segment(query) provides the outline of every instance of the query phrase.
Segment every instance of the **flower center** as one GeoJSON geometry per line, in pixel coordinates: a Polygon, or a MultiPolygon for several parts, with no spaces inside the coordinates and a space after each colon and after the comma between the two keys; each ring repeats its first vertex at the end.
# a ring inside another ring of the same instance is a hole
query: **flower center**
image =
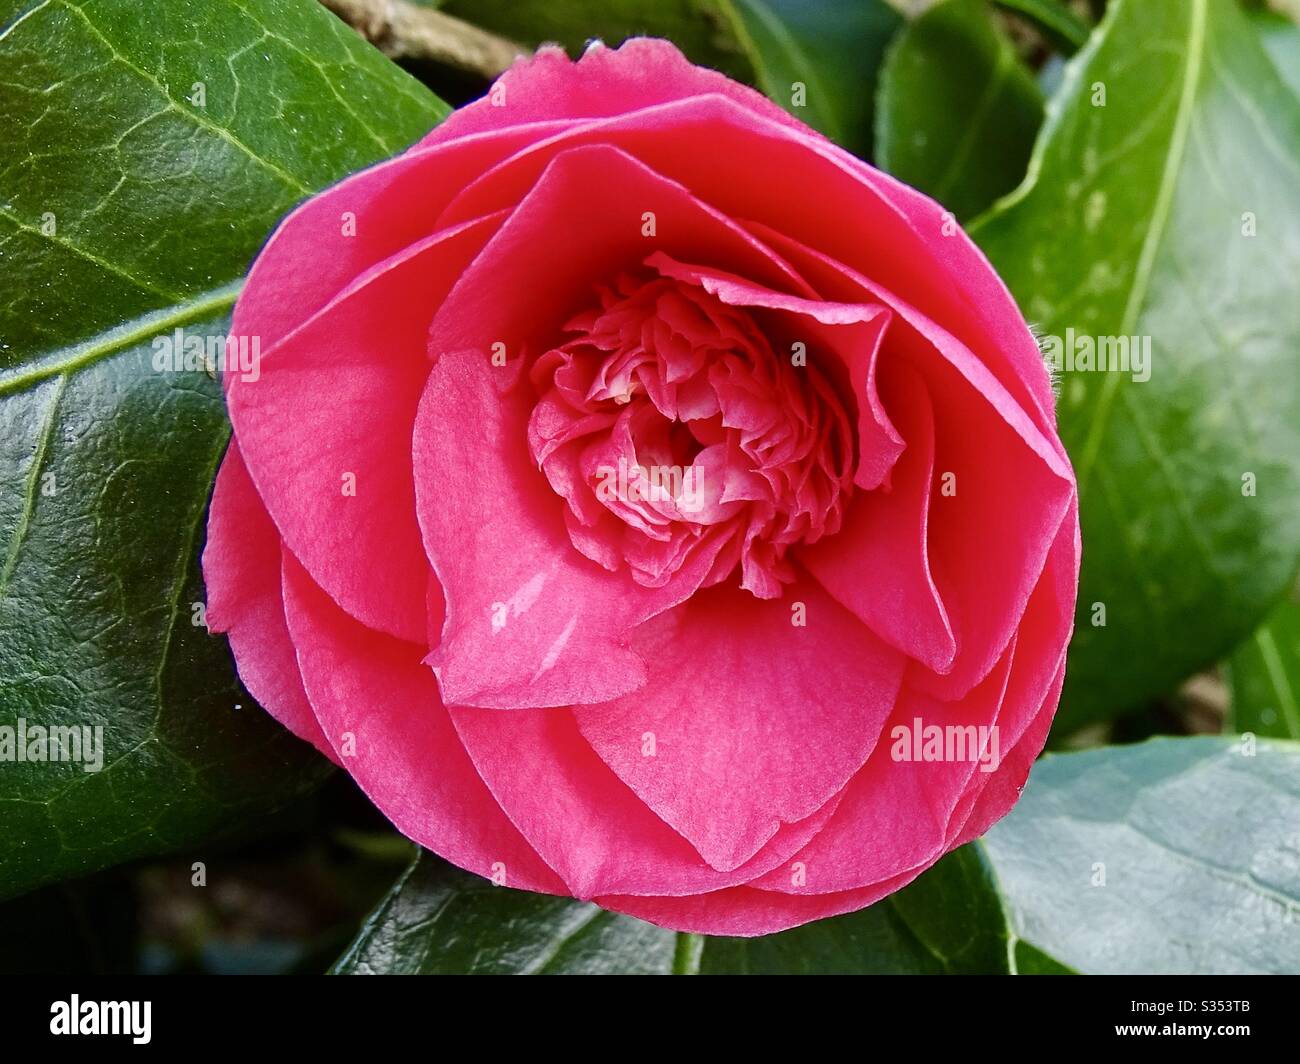
{"type": "Polygon", "coordinates": [[[528,426],[532,455],[566,504],[565,518],[575,548],[614,572],[626,565],[638,584],[659,588],[687,566],[704,568],[703,586],[719,583],[739,566],[741,585],[760,598],[774,598],[795,575],[787,552],[838,530],[853,481],[852,423],[831,382],[799,354],[779,355],[749,312],[725,304],[696,285],[669,278],[624,276],[599,292],[599,302],[564,326],[572,338],[537,358],[530,370],[538,398],[528,426]]]}

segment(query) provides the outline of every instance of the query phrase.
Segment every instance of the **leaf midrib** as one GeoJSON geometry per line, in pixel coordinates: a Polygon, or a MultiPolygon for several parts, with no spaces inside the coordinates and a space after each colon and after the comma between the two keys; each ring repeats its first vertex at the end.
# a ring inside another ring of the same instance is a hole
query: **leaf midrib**
{"type": "Polygon", "coordinates": [[[35,506],[36,487],[44,463],[57,414],[58,407],[67,384],[67,376],[63,375],[47,408],[24,486],[23,503],[20,510],[0,574],[0,601],[4,600],[35,506]]]}
{"type": "Polygon", "coordinates": [[[203,293],[194,299],[140,316],[66,349],[55,357],[35,361],[6,373],[0,371],[0,397],[22,391],[51,377],[66,373],[73,373],[162,332],[216,315],[232,307],[243,285],[241,279],[203,293]]]}
{"type": "MultiPolygon", "coordinates": [[[[1123,336],[1132,334],[1150,289],[1155,259],[1169,221],[1174,190],[1185,153],[1204,52],[1207,0],[1191,0],[1189,29],[1183,80],[1168,151],[1155,202],[1117,334],[1123,336]]],[[[1110,374],[1104,381],[1076,467],[1079,500],[1082,505],[1099,453],[1121,379],[1120,374],[1110,374]]]]}

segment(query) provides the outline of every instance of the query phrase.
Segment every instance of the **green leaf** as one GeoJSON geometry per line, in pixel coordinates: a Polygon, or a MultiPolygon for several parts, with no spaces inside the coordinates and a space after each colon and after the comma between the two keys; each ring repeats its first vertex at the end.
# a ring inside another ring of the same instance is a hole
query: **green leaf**
{"type": "Polygon", "coordinates": [[[1234,731],[1300,739],[1300,599],[1294,595],[1281,603],[1251,637],[1235,649],[1228,664],[1231,704],[1227,726],[1234,731]]]}
{"type": "Polygon", "coordinates": [[[1031,944],[1022,940],[1015,940],[1014,959],[1018,975],[1070,975],[1078,973],[1057,961],[1031,944]]]}
{"type": "Polygon", "coordinates": [[[991,14],[984,0],[944,0],[907,25],[891,45],[881,73],[876,136],[877,161],[883,168],[947,206],[960,221],[973,216],[1015,187],[1023,177],[1043,115],[1043,97],[1039,86],[991,14]]]}
{"type": "MultiPolygon", "coordinates": [[[[1002,973],[1015,970],[1020,946],[1010,933],[988,862],[977,843],[948,856],[910,885],[867,910],[822,921],[784,933],[751,939],[680,935],[573,900],[510,890],[454,868],[426,852],[421,853],[370,918],[334,970],[340,974],[409,973],[637,974],[1002,973]]],[[[1024,955],[1047,970],[1054,962],[1035,951],[1024,955]]]]}
{"type": "Polygon", "coordinates": [[[1058,729],[1123,712],[1221,657],[1255,628],[1292,577],[1300,547],[1300,380],[1294,370],[1300,321],[1292,280],[1300,271],[1300,218],[1292,202],[1300,173],[1300,104],[1275,75],[1249,25],[1231,0],[1116,0],[1089,46],[1072,61],[1035,150],[1026,182],[971,228],[1038,331],[1068,345],[1072,337],[1128,338],[1131,352],[1150,341],[1149,375],[1078,368],[1061,374],[1058,418],[1078,476],[1084,549],[1078,614],[1058,729]]]}
{"type": "Polygon", "coordinates": [[[1065,964],[1083,973],[1184,973],[1295,972],[1300,963],[1300,743],[1262,739],[1253,751],[1239,738],[1199,737],[1153,740],[1137,746],[1106,748],[1046,757],[1036,765],[1020,803],[983,839],[1017,932],[1065,964]]]}
{"type": "Polygon", "coordinates": [[[446,112],[439,102],[311,0],[231,0],[143,5],[127,0],[0,3],[0,259],[8,285],[0,310],[0,725],[103,727],[103,771],[72,762],[0,762],[0,897],[140,856],[192,846],[262,817],[315,785],[326,771],[325,762],[267,717],[238,685],[224,641],[208,637],[196,608],[204,599],[198,568],[208,492],[229,433],[219,385],[205,373],[154,373],[151,339],[180,327],[195,335],[223,334],[242,274],[278,217],[313,190],[410,143],[446,112]]]}
{"type": "Polygon", "coordinates": [[[1067,54],[1072,54],[1086,43],[1092,28],[1061,0],[996,0],[999,6],[1027,17],[1040,28],[1049,39],[1067,54]]]}
{"type": "Polygon", "coordinates": [[[897,12],[882,0],[863,0],[847,5],[834,0],[733,0],[744,28],[743,37],[754,65],[757,86],[774,101],[845,148],[863,158],[871,157],[875,84],[887,45],[903,22],[897,12]]]}
{"type": "Polygon", "coordinates": [[[675,960],[678,936],[652,925],[569,899],[504,888],[453,867],[422,850],[363,926],[357,938],[333,968],[336,974],[647,974],[671,972],[675,960]]]}

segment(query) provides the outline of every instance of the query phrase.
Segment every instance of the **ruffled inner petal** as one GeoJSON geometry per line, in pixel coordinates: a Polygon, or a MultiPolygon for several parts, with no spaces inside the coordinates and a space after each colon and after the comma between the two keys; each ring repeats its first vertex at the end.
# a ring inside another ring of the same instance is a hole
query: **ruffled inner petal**
{"type": "Polygon", "coordinates": [[[603,701],[643,686],[647,676],[644,662],[625,645],[625,630],[688,597],[704,578],[713,560],[703,556],[661,589],[642,589],[592,562],[574,550],[563,521],[561,504],[529,458],[526,442],[531,396],[517,378],[518,364],[497,368],[476,352],[457,352],[444,355],[432,368],[418,416],[415,437],[416,495],[426,549],[447,599],[445,620],[430,659],[448,703],[499,708],[531,708],[603,701]]]}
{"type": "MultiPolygon", "coordinates": [[[[776,324],[727,305],[692,278],[640,272],[601,289],[598,309],[578,315],[565,326],[574,337],[534,361],[530,379],[540,397],[529,422],[529,446],[556,493],[568,503],[566,518],[575,548],[612,572],[626,566],[637,584],[657,588],[710,543],[722,545],[707,585],[724,581],[739,564],[742,586],[760,598],[777,597],[794,574],[785,556],[795,544],[811,544],[837,533],[851,489],[856,448],[839,381],[849,373],[819,336],[817,364],[775,351],[776,324]]],[[[658,253],[647,264],[685,269],[658,253]]],[[[809,338],[806,318],[791,333],[809,338]]],[[[856,316],[871,318],[870,308],[854,308],[856,316]]]]}
{"type": "Polygon", "coordinates": [[[680,262],[661,251],[649,256],[647,264],[666,276],[698,285],[727,305],[786,313],[789,320],[786,331],[804,345],[803,357],[841,363],[847,376],[846,384],[857,411],[858,445],[854,483],[869,491],[885,483],[905,445],[878,394],[877,379],[882,349],[892,315],[883,305],[874,302],[838,303],[772,291],[739,276],[708,267],[680,262]]]}

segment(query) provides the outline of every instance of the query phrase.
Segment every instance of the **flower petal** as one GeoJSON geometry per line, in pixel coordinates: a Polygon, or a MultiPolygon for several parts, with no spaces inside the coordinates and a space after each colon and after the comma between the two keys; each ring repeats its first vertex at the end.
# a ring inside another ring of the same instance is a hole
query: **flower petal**
{"type": "Polygon", "coordinates": [[[429,349],[434,358],[451,351],[475,350],[487,357],[499,342],[511,359],[528,345],[536,354],[553,346],[566,320],[595,302],[597,284],[613,282],[622,270],[635,268],[656,250],[749,276],[770,287],[792,291],[807,287],[782,259],[730,219],[697,200],[686,188],[667,180],[619,148],[599,144],[568,149],[549,162],[506,221],[440,305],[429,332],[429,349]],[[564,254],[555,254],[556,239],[563,240],[564,254]]]}
{"type": "Polygon", "coordinates": [[[1028,729],[1006,756],[999,772],[979,781],[981,785],[969,803],[963,803],[953,821],[961,829],[952,833],[950,848],[955,848],[981,836],[1012,809],[1023,791],[1033,764],[1045,745],[1052,721],[1052,709],[1058,702],[1065,677],[1065,661],[1063,655],[1042,705],[1042,711],[1030,720],[1028,729]]]}
{"type": "Polygon", "coordinates": [[[211,502],[202,564],[207,597],[206,612],[209,631],[227,633],[240,678],[251,694],[277,720],[337,763],[337,757],[321,730],[304,691],[286,621],[280,588],[281,548],[279,535],[255,490],[236,443],[232,441],[218,473],[211,502]]]}
{"type": "Polygon", "coordinates": [[[594,900],[603,907],[681,932],[714,935],[752,937],[780,932],[818,920],[865,908],[909,883],[921,870],[915,870],[865,888],[837,893],[794,895],[743,886],[678,898],[669,897],[643,898],[628,896],[602,896],[594,900]]]}
{"type": "MultiPolygon", "coordinates": [[[[926,866],[954,847],[953,839],[966,823],[981,792],[991,793],[981,809],[993,810],[999,799],[1023,786],[1028,764],[1041,748],[1060,693],[1059,663],[1071,631],[1074,592],[1071,581],[1077,579],[1076,526],[1073,510],[1058,534],[1043,575],[1034,590],[1015,637],[990,675],[958,701],[947,702],[926,694],[910,683],[922,670],[913,663],[884,736],[867,764],[848,786],[834,816],[805,849],[792,857],[803,869],[799,888],[787,887],[788,869],[779,869],[755,881],[754,886],[814,893],[851,890],[910,868],[926,866]],[[984,760],[918,760],[916,746],[899,746],[897,752],[911,754],[913,760],[895,760],[895,728],[913,731],[917,720],[922,725],[974,727],[977,733],[963,737],[971,754],[971,737],[984,760]],[[1023,745],[1027,731],[1042,729],[1040,737],[1023,745]],[[995,733],[977,731],[996,726],[995,733]]],[[[1001,816],[1015,801],[1011,797],[993,819],[1001,816]]],[[[971,822],[978,835],[989,825],[971,822]]]]}
{"type": "Polygon", "coordinates": [[[432,368],[418,415],[415,439],[416,496],[427,552],[447,600],[439,644],[429,657],[448,704],[510,708],[534,708],[603,701],[642,686],[647,678],[642,660],[626,646],[624,633],[634,625],[689,596],[707,574],[713,558],[701,553],[661,589],[640,588],[625,574],[609,572],[575,551],[564,524],[564,505],[529,458],[526,436],[531,397],[514,373],[520,363],[498,368],[478,353],[456,352],[444,355],[432,368]]]}
{"type": "Polygon", "coordinates": [[[904,657],[881,642],[805,575],[779,600],[757,601],[738,588],[721,586],[695,595],[690,602],[642,626],[631,634],[631,645],[649,665],[651,683],[630,697],[573,710],[583,734],[604,760],[650,808],[687,838],[712,867],[726,872],[748,861],[781,827],[810,816],[840,790],[867,759],[892,708],[902,674],[904,657]],[[642,755],[646,734],[653,736],[654,757],[642,755]]]}
{"type": "Polygon", "coordinates": [[[860,493],[850,501],[841,532],[800,552],[801,561],[828,592],[892,646],[939,673],[950,669],[956,653],[956,642],[944,602],[935,583],[930,564],[930,515],[935,469],[935,425],[930,400],[918,375],[905,365],[896,364],[888,374],[888,406],[892,411],[907,449],[892,471],[889,490],[860,493]]]}
{"type": "Polygon", "coordinates": [[[417,526],[411,460],[411,435],[418,401],[428,372],[425,344],[429,302],[447,290],[468,259],[480,248],[499,220],[491,217],[419,242],[364,274],[308,321],[281,339],[262,359],[260,380],[242,383],[227,394],[231,419],[251,475],[288,547],[337,602],[366,625],[412,641],[424,640],[427,629],[424,600],[427,566],[417,526]]]}
{"type": "Polygon", "coordinates": [[[505,816],[474,769],[439,698],[436,682],[420,660],[424,649],[364,627],[338,608],[298,563],[286,555],[283,577],[286,611],[309,698],[322,727],[343,766],[396,827],[413,840],[459,866],[487,878],[503,872],[505,885],[554,894],[567,893],[562,882],[542,861],[505,816]]]}
{"type": "Polygon", "coordinates": [[[989,378],[981,389],[947,360],[937,358],[923,371],[935,411],[935,464],[940,484],[930,501],[929,546],[931,567],[956,638],[957,654],[947,673],[925,672],[915,681],[941,698],[958,698],[986,676],[1017,629],[1031,595],[1044,572],[1049,553],[1076,499],[1074,476],[1063,458],[1055,465],[1031,449],[1006,408],[1012,400],[989,378]]]}
{"type": "Polygon", "coordinates": [[[942,702],[905,686],[873,755],[846,788],[839,808],[816,838],[789,860],[800,865],[803,873],[797,887],[789,885],[789,867],[777,869],[752,883],[758,887],[795,893],[821,894],[856,889],[909,870],[927,867],[949,850],[947,831],[949,819],[978,766],[981,732],[996,725],[1013,666],[1014,648],[1009,648],[998,667],[958,704],[942,702]],[[962,737],[974,739],[974,757],[963,760],[924,760],[910,740],[916,729],[934,725],[974,729],[962,737]],[[899,749],[906,749],[911,759],[901,760],[894,756],[899,749]],[[900,748],[901,728],[910,745],[900,748]]]}
{"type": "Polygon", "coordinates": [[[266,349],[312,317],[360,275],[443,227],[436,218],[468,182],[520,149],[572,125],[561,121],[491,130],[451,142],[411,150],[352,175],[302,203],[283,219],[253,263],[234,311],[232,330],[236,335],[258,335],[266,349]]]}
{"type": "Polygon", "coordinates": [[[586,898],[605,893],[682,895],[743,883],[781,864],[813,837],[835,809],[835,798],[804,821],[783,827],[754,858],[725,875],[706,865],[692,846],[655,815],[604,764],[580,734],[572,713],[564,708],[512,711],[451,707],[451,717],[477,769],[500,804],[541,856],[560,874],[575,897],[586,898]]]}
{"type": "Polygon", "coordinates": [[[617,115],[700,94],[721,94],[749,111],[804,132],[806,128],[761,94],[716,72],[690,63],[675,45],[661,38],[628,38],[615,50],[595,42],[576,63],[557,45],[542,46],[533,55],[518,59],[481,99],[455,111],[420,143],[437,143],[491,130],[558,119],[582,121],[617,115]]]}

